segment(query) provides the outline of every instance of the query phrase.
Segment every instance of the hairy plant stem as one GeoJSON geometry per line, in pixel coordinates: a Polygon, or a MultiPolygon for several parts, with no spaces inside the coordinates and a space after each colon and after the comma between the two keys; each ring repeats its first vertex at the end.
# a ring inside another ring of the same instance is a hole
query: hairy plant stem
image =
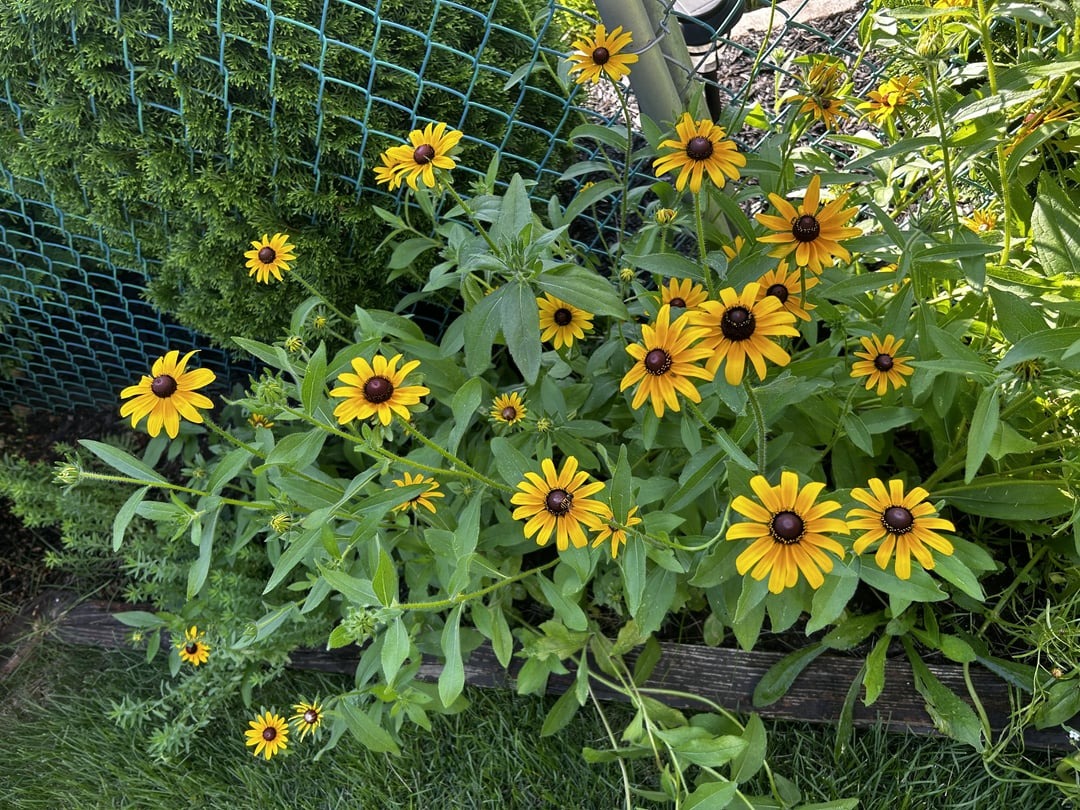
{"type": "Polygon", "coordinates": [[[620,230],[616,254],[614,260],[615,271],[618,271],[624,251],[624,246],[627,235],[629,178],[632,159],[633,141],[632,128],[633,122],[631,113],[624,94],[619,83],[608,76],[620,105],[626,128],[626,147],[621,175],[622,191],[620,197],[620,230]]]}
{"type": "Polygon", "coordinates": [[[952,167],[950,150],[944,117],[940,99],[938,81],[938,64],[936,59],[926,61],[925,66],[930,85],[932,105],[937,126],[942,150],[943,172],[949,203],[952,222],[954,228],[960,227],[952,167]]]}
{"type": "Polygon", "coordinates": [[[515,490],[481,474],[459,458],[433,442],[421,433],[408,421],[399,417],[400,422],[404,428],[405,432],[439,454],[445,459],[456,466],[467,472],[478,481],[494,489],[499,489],[509,492],[514,492],[515,490]]]}
{"type": "Polygon", "coordinates": [[[155,488],[184,493],[200,497],[218,497],[221,503],[235,506],[263,511],[277,511],[278,507],[271,503],[256,501],[245,501],[215,495],[209,492],[167,482],[140,479],[132,477],[90,472],[79,470],[78,476],[80,481],[85,480],[127,484],[155,488]]]}
{"type": "Polygon", "coordinates": [[[393,604],[394,608],[404,611],[435,611],[453,607],[465,602],[480,598],[513,583],[542,572],[553,567],[561,561],[557,558],[537,567],[523,571],[477,591],[465,594],[458,594],[447,599],[424,602],[404,603],[393,604]]]}
{"type": "Polygon", "coordinates": [[[707,261],[707,248],[705,240],[705,235],[703,213],[703,207],[701,197],[705,193],[703,189],[693,195],[696,227],[696,234],[699,257],[708,294],[710,300],[715,300],[716,296],[712,273],[707,261]]]}
{"type": "Polygon", "coordinates": [[[759,474],[765,475],[767,460],[767,439],[766,426],[763,412],[747,376],[742,381],[748,398],[748,403],[753,414],[757,431],[757,464],[759,474]]]}

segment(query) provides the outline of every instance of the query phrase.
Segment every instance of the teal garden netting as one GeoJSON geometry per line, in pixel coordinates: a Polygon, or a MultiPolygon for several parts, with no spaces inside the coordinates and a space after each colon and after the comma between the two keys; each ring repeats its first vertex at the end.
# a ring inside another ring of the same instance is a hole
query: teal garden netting
{"type": "MultiPolygon", "coordinates": [[[[517,172],[533,182],[539,199],[561,190],[571,194],[583,176],[561,188],[557,178],[574,157],[566,144],[570,130],[585,120],[602,122],[618,115],[557,78],[583,2],[531,0],[186,0],[25,0],[0,7],[0,404],[55,409],[115,403],[118,391],[145,373],[151,360],[169,349],[201,348],[200,364],[214,369],[222,383],[244,382],[251,369],[220,348],[237,330],[271,340],[279,313],[290,310],[283,288],[254,290],[243,268],[242,250],[264,231],[287,230],[303,242],[308,271],[340,303],[393,306],[401,291],[385,289],[376,246],[384,233],[370,205],[400,209],[405,197],[375,187],[371,171],[379,151],[428,121],[444,121],[463,132],[462,177],[481,174],[498,154],[502,180],[517,172]],[[215,339],[194,334],[192,323],[215,339]]],[[[716,47],[732,46],[748,68],[746,75],[712,75],[726,101],[745,97],[763,63],[755,44],[717,36],[716,47]]],[[[797,18],[807,3],[787,3],[770,30],[770,53],[809,31],[797,18]]],[[[656,0],[662,12],[657,37],[637,36],[644,47],[677,23],[672,1],[656,0]]],[[[846,48],[859,15],[848,15],[838,39],[817,32],[825,48],[846,48]]],[[[599,213],[595,230],[614,227],[599,213]]]]}

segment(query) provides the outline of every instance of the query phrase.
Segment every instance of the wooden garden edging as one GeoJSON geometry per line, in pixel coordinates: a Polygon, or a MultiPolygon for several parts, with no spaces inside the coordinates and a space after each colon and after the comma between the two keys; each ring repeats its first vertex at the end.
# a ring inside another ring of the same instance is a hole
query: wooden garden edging
{"type": "MultiPolygon", "coordinates": [[[[848,688],[858,675],[862,659],[826,654],[821,655],[798,676],[785,696],[767,707],[754,709],[751,694],[764,673],[783,657],[783,653],[750,651],[661,642],[662,657],[643,687],[697,694],[735,712],[757,712],[766,718],[828,723],[838,722],[848,688]]],[[[112,617],[114,613],[134,609],[131,605],[90,600],[77,603],[68,594],[48,594],[35,602],[33,623],[49,628],[52,637],[67,643],[118,648],[127,647],[129,628],[112,617]]],[[[853,725],[865,727],[881,723],[891,730],[923,734],[939,734],[914,684],[911,668],[905,657],[886,660],[886,688],[871,708],[855,700],[853,725]]],[[[466,684],[488,688],[511,688],[522,661],[516,658],[506,672],[487,642],[474,650],[465,662],[466,684]]],[[[995,731],[1005,726],[1010,711],[1009,688],[999,677],[975,664],[970,671],[971,679],[995,731]]],[[[291,667],[352,675],[359,659],[355,646],[334,651],[300,650],[291,655],[291,667]]],[[[1028,746],[1065,750],[1074,748],[1063,729],[1027,730],[1024,740],[1028,746]]],[[[967,692],[961,666],[927,663],[929,669],[946,687],[966,698],[967,692]]],[[[574,673],[549,676],[548,693],[558,695],[573,687],[574,673]]],[[[688,697],[662,696],[664,703],[681,708],[707,709],[705,705],[688,697]]],[[[436,681],[442,668],[437,659],[424,660],[418,678],[436,681]]],[[[604,699],[622,699],[619,695],[594,682],[592,691],[604,699]]],[[[6,635],[20,632],[18,621],[6,635]]],[[[22,633],[29,624],[23,620],[22,633]]]]}

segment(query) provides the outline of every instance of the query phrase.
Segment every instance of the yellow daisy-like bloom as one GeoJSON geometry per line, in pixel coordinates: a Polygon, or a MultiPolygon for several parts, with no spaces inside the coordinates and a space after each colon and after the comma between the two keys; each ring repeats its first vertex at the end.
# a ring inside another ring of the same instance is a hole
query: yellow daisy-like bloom
{"type": "Polygon", "coordinates": [[[247,420],[250,426],[254,428],[263,428],[270,429],[276,424],[265,415],[258,413],[252,413],[247,420]]]}
{"type": "Polygon", "coordinates": [[[510,502],[518,506],[513,513],[513,519],[527,519],[524,529],[525,538],[531,538],[535,533],[538,545],[545,546],[554,531],[559,552],[566,550],[571,541],[577,549],[588,543],[581,524],[598,531],[602,525],[602,516],[607,507],[601,501],[588,498],[605,488],[603,482],[587,483],[588,472],[578,471],[578,460],[573,456],[567,456],[561,472],[557,473],[551,458],[541,461],[542,477],[534,472],[525,472],[526,479],[517,485],[519,490],[512,497],[510,502]]]}
{"type": "Polygon", "coordinates": [[[632,33],[623,31],[622,26],[617,26],[609,34],[604,24],[597,24],[592,38],[585,37],[573,43],[574,52],[567,57],[572,64],[569,70],[570,74],[579,73],[575,80],[579,85],[588,82],[598,83],[606,76],[616,83],[631,72],[629,66],[639,60],[638,54],[621,52],[632,42],[632,33]]]}
{"type": "Polygon", "coordinates": [[[527,411],[523,399],[517,391],[496,396],[493,401],[490,415],[493,420],[509,425],[517,424],[525,418],[527,411]]]}
{"type": "Polygon", "coordinates": [[[408,138],[411,144],[392,147],[386,150],[383,160],[384,166],[395,164],[393,169],[386,170],[395,172],[398,184],[404,179],[412,190],[417,190],[418,179],[428,188],[435,187],[435,169],[453,170],[456,166],[456,162],[449,154],[457,145],[463,136],[462,131],[448,130],[448,124],[440,122],[436,124],[430,123],[422,130],[417,129],[410,132],[408,138]]]}
{"type": "Polygon", "coordinates": [[[393,511],[404,511],[411,508],[415,511],[420,507],[425,508],[432,513],[436,513],[436,508],[430,499],[445,497],[444,493],[438,491],[439,483],[433,479],[418,473],[414,476],[405,471],[403,479],[394,479],[393,484],[399,487],[403,487],[418,484],[427,484],[429,488],[409,500],[395,507],[393,511]]]}
{"type": "Polygon", "coordinates": [[[255,720],[249,722],[250,729],[245,732],[247,746],[256,746],[253,755],[257,756],[261,753],[267,761],[278,752],[287,749],[289,726],[285,719],[275,713],[268,711],[262,716],[257,715],[255,720]]]}
{"type": "Polygon", "coordinates": [[[895,572],[900,579],[910,579],[912,555],[928,571],[936,566],[930,548],[946,556],[952,555],[954,548],[951,542],[938,534],[935,530],[955,531],[954,525],[949,521],[938,517],[932,504],[925,502],[930,493],[920,487],[914,487],[905,497],[903,481],[897,479],[889,480],[887,490],[882,480],[875,478],[869,481],[870,491],[855,487],[851,492],[851,497],[868,507],[852,509],[847,513],[848,525],[853,529],[867,530],[853,544],[854,553],[860,554],[878,540],[883,540],[875,555],[877,566],[884,570],[895,550],[895,572]]]}
{"type": "Polygon", "coordinates": [[[380,158],[382,165],[374,168],[375,179],[377,184],[386,184],[391,191],[395,190],[401,185],[401,173],[399,172],[400,162],[391,156],[389,149],[380,154],[380,158]]]}
{"type": "Polygon", "coordinates": [[[630,509],[623,527],[614,522],[614,516],[609,508],[602,516],[604,522],[591,547],[596,548],[606,541],[610,541],[612,558],[616,560],[621,545],[625,544],[627,539],[624,527],[630,528],[643,522],[641,518],[635,516],[639,507],[635,506],[630,509]]]}
{"type": "Polygon", "coordinates": [[[147,430],[152,437],[156,437],[164,426],[169,438],[175,438],[178,434],[181,417],[199,425],[204,421],[197,408],[209,409],[213,407],[211,400],[196,391],[216,380],[216,375],[208,369],[202,368],[186,371],[187,363],[196,352],[190,351],[181,359],[178,351],[171,351],[153,363],[150,376],[143,375],[138,384],[124,388],[120,395],[121,399],[135,398],[121,405],[120,414],[124,418],[131,416],[134,429],[144,417],[148,417],[147,430]]]}
{"type": "Polygon", "coordinates": [[[660,208],[655,213],[655,220],[658,225],[665,226],[669,225],[674,222],[678,215],[678,213],[675,209],[665,208],[660,208]]]}
{"type": "Polygon", "coordinates": [[[211,647],[204,642],[205,632],[200,632],[195,624],[186,631],[184,639],[177,642],[175,646],[178,650],[181,661],[191,664],[196,667],[208,661],[211,647]]]}
{"type": "Polygon", "coordinates": [[[740,178],[739,168],[746,165],[746,157],[738,152],[734,143],[725,139],[725,130],[706,118],[695,122],[690,113],[684,113],[676,124],[677,139],[662,140],[659,148],[676,150],[653,160],[653,167],[658,177],[677,169],[676,190],[683,191],[688,183],[692,192],[697,193],[701,187],[703,175],[707,175],[716,186],[723,188],[728,178],[734,180],[740,178]]]}
{"type": "Polygon", "coordinates": [[[397,365],[403,355],[398,354],[388,361],[382,355],[376,355],[370,365],[364,358],[356,358],[350,362],[356,374],[347,372],[340,374],[337,380],[345,385],[330,390],[330,397],[346,398],[333,411],[340,424],[347,424],[354,419],[366,419],[376,414],[382,425],[389,425],[394,412],[407,421],[410,417],[408,407],[419,403],[421,396],[431,393],[425,386],[403,386],[404,378],[421,364],[418,360],[408,361],[398,370],[397,365]]]}
{"type": "Polygon", "coordinates": [[[630,406],[637,410],[648,398],[658,419],[664,415],[665,406],[676,412],[681,411],[676,392],[681,393],[695,403],[701,402],[701,396],[689,378],[711,380],[716,373],[696,364],[710,355],[710,349],[700,346],[692,347],[705,333],[703,329],[690,328],[689,313],[683,313],[674,322],[670,321],[671,305],[664,305],[660,309],[654,324],[642,326],[642,343],[629,345],[626,350],[636,361],[620,382],[620,391],[640,383],[630,406]]]}
{"type": "Polygon", "coordinates": [[[706,291],[702,285],[693,283],[690,279],[677,279],[671,278],[667,285],[661,286],[661,302],[670,306],[675,309],[693,310],[708,299],[706,291]]]}
{"type": "Polygon", "coordinates": [[[253,249],[245,252],[245,256],[248,260],[246,265],[249,269],[249,277],[255,274],[257,283],[269,283],[271,275],[278,281],[283,281],[282,271],[290,270],[288,262],[295,261],[295,246],[288,243],[289,235],[281,233],[275,233],[272,239],[265,233],[260,241],[252,241],[253,249]]]}
{"type": "Polygon", "coordinates": [[[803,295],[806,291],[817,285],[818,279],[814,276],[807,277],[794,270],[789,272],[787,262],[782,260],[775,270],[768,272],[758,280],[759,289],[757,293],[757,301],[763,300],[766,295],[777,298],[786,310],[802,320],[810,321],[808,311],[814,309],[815,305],[804,302],[803,295]]]}
{"type": "Polygon", "coordinates": [[[961,223],[970,230],[978,234],[986,233],[996,229],[998,218],[996,213],[991,208],[975,209],[969,218],[965,218],[961,219],[961,223]]]}
{"type": "Polygon", "coordinates": [[[918,96],[922,83],[921,77],[913,76],[898,76],[889,79],[885,82],[879,85],[877,89],[868,93],[868,100],[857,105],[857,109],[866,111],[862,115],[872,122],[880,125],[893,118],[900,108],[908,105],[912,100],[918,96]]]}
{"type": "Polygon", "coordinates": [[[788,103],[800,103],[799,113],[810,115],[816,120],[823,122],[827,128],[833,129],[839,120],[849,117],[849,113],[843,109],[848,87],[845,83],[844,67],[836,62],[828,60],[815,62],[808,70],[803,80],[804,92],[787,95],[784,100],[788,103]]]}
{"type": "Polygon", "coordinates": [[[584,340],[586,330],[591,332],[593,314],[573,306],[545,292],[543,298],[537,298],[542,341],[553,340],[554,348],[571,347],[575,339],[584,340]]]}
{"type": "Polygon", "coordinates": [[[844,209],[849,194],[842,194],[819,210],[820,194],[820,175],[814,175],[807,187],[806,194],[797,209],[779,195],[769,193],[769,199],[780,212],[780,216],[761,214],[755,215],[756,220],[774,233],[759,237],[757,241],[778,244],[768,255],[782,259],[794,252],[796,265],[808,267],[813,273],[821,273],[824,266],[831,266],[836,257],[849,263],[851,255],[839,242],[844,239],[861,235],[862,231],[856,227],[846,227],[846,223],[858,212],[856,208],[844,209]]]}
{"type": "Polygon", "coordinates": [[[849,533],[848,524],[843,520],[825,516],[841,507],[835,500],[815,503],[825,484],[813,482],[800,489],[796,473],[784,471],[779,486],[770,486],[764,476],[755,476],[750,483],[761,504],[741,495],[732,501],[732,508],[752,521],[734,524],[727,531],[726,540],[755,539],[753,543],[736,558],[736,569],[741,576],[749,572],[753,578],[760,581],[769,575],[768,589],[774,594],[796,585],[801,571],[812,589],[818,589],[824,582],[823,574],[832,571],[833,559],[824,552],[830,552],[840,558],[844,556],[844,548],[825,533],[849,533]]]}
{"type": "Polygon", "coordinates": [[[734,236],[733,245],[722,245],[722,250],[729,261],[734,260],[736,257],[742,250],[746,243],[745,239],[740,235],[734,236]]]}
{"type": "Polygon", "coordinates": [[[897,356],[896,353],[904,343],[904,339],[897,339],[889,333],[883,340],[876,336],[860,337],[860,341],[866,351],[862,352],[856,351],[854,355],[862,359],[855,362],[850,374],[851,378],[867,377],[865,386],[868,390],[877,385],[876,395],[881,396],[885,394],[890,383],[896,390],[906,385],[904,376],[911,376],[915,372],[907,363],[915,356],[897,356]]]}
{"type": "Polygon", "coordinates": [[[316,700],[309,703],[303,700],[293,706],[295,714],[290,718],[299,733],[301,742],[309,734],[314,733],[322,723],[324,715],[323,706],[316,700]]]}
{"type": "Polygon", "coordinates": [[[733,288],[724,288],[719,293],[721,301],[707,301],[689,315],[692,325],[706,329],[700,345],[710,353],[706,369],[714,375],[721,363],[725,361],[725,378],[730,385],[741,384],[748,357],[761,381],[766,377],[765,358],[782,367],[790,362],[790,355],[770,338],[785,336],[797,337],[800,333],[794,328],[795,316],[786,309],[778,297],[767,295],[759,297],[760,284],[748,283],[740,294],[733,288]]]}

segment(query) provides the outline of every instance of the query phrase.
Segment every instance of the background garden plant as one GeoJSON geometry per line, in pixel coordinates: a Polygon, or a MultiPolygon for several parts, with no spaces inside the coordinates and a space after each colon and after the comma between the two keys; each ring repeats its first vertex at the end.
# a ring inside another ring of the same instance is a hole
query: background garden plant
{"type": "MultiPolygon", "coordinates": [[[[635,150],[625,126],[581,126],[575,139],[601,143],[654,175],[630,185],[619,167],[569,166],[566,178],[592,178],[593,186],[537,205],[525,180],[494,165],[464,194],[454,165],[427,170],[445,130],[417,130],[386,146],[383,180],[405,186],[427,221],[380,212],[396,245],[419,239],[438,257],[421,292],[454,291],[460,306],[443,335],[428,336],[405,316],[313,295],[298,307],[277,343],[235,339],[268,369],[219,414],[200,410],[205,429],[182,423],[173,442],[156,433],[141,458],[106,444],[83,443],[112,473],[74,457],[58,473],[67,485],[119,480],[134,487],[115,517],[111,542],[123,554],[155,538],[165,563],[137,573],[157,611],[123,616],[153,646],[164,628],[179,642],[196,620],[210,647],[206,664],[182,669],[179,649],[170,650],[175,685],[161,701],[117,707],[118,718],[169,717],[151,744],[168,757],[201,722],[193,710],[238,690],[269,725],[289,707],[262,707],[258,692],[299,644],[362,647],[353,689],[326,698],[325,726],[311,735],[324,752],[348,731],[372,750],[396,752],[401,726],[462,708],[465,657],[486,640],[504,666],[520,657],[519,693],[541,693],[550,674],[576,670],[575,687],[554,703],[538,733],[559,732],[600,683],[629,697],[636,713],[606,749],[585,752],[596,762],[652,758],[657,777],[637,795],[682,806],[795,804],[794,795],[768,765],[760,718],[673,710],[641,685],[680,616],[695,617],[706,645],[730,638],[747,650],[794,629],[809,641],[765,677],[758,705],[776,700],[802,667],[828,649],[866,656],[848,700],[872,704],[884,689],[884,662],[893,650],[909,658],[917,686],[942,731],[982,752],[988,772],[1046,781],[1075,797],[1074,757],[1055,774],[1026,772],[1010,749],[1025,729],[1066,723],[1080,708],[1076,646],[1069,637],[1080,543],[1076,488],[1076,376],[1080,359],[1075,250],[1080,242],[1072,106],[1078,20],[1065,3],[1043,3],[1013,22],[979,2],[968,8],[913,6],[875,11],[862,29],[866,48],[895,53],[894,74],[856,97],[845,63],[811,61],[800,98],[780,97],[772,124],[732,105],[715,126],[693,108],[678,122],[641,122],[648,148],[635,150]],[[1005,734],[994,734],[974,692],[959,699],[923,663],[931,656],[988,667],[1017,688],[1018,707],[1005,734]],[[570,226],[601,201],[654,226],[612,234],[608,252],[583,252],[570,226]],[[437,686],[415,680],[423,653],[445,660],[437,686]],[[193,471],[183,483],[153,468],[171,457],[193,471]],[[333,313],[333,327],[311,331],[312,313],[333,313]],[[709,170],[720,143],[730,157],[719,174],[709,170]],[[846,130],[866,102],[864,129],[846,130]]],[[[573,64],[598,63],[598,30],[573,64]]],[[[305,241],[293,234],[296,248],[289,272],[304,272],[305,241]]]]}

